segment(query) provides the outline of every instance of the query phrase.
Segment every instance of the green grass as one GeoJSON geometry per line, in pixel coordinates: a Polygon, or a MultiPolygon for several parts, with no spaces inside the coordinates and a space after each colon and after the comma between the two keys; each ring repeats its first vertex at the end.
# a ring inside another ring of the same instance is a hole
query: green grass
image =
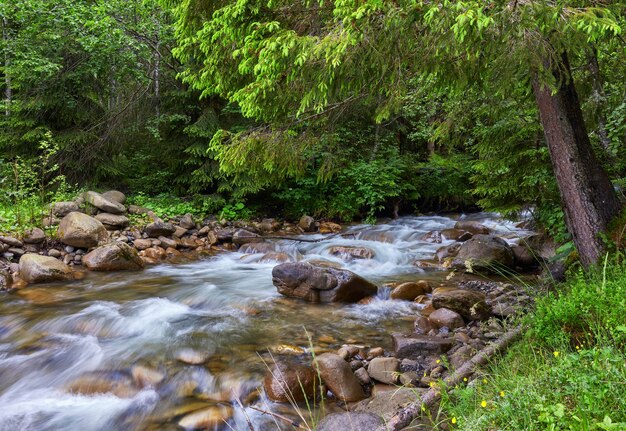
{"type": "Polygon", "coordinates": [[[557,287],[557,291],[537,299],[536,310],[523,320],[529,328],[524,338],[509,350],[504,357],[495,359],[484,375],[467,386],[453,389],[444,398],[442,406],[445,418],[442,423],[456,430],[626,430],[626,267],[621,256],[615,256],[597,271],[587,275],[580,273],[574,274],[566,284],[557,287]]]}

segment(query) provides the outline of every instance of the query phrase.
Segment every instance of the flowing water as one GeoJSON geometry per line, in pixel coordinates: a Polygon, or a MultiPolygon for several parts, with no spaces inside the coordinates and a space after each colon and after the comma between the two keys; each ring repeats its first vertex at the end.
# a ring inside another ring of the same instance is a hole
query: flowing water
{"type": "MultiPolygon", "coordinates": [[[[193,262],[157,265],[140,272],[90,273],[81,280],[66,284],[37,285],[0,297],[0,430],[159,430],[178,429],[175,418],[191,404],[190,409],[246,395],[258,387],[271,362],[285,353],[339,348],[343,343],[360,343],[390,348],[389,332],[409,331],[421,305],[409,302],[388,300],[389,290],[381,287],[377,299],[366,305],[310,304],[281,297],[272,284],[271,271],[276,262],[262,262],[261,254],[247,255],[236,252],[226,252],[193,262]],[[139,388],[130,383],[131,368],[139,363],[165,375],[164,382],[139,388]],[[203,365],[188,365],[176,360],[177,352],[189,348],[207,355],[203,365]],[[85,376],[97,376],[95,386],[103,385],[101,390],[77,389],[85,376]]],[[[325,260],[355,272],[380,286],[385,282],[422,279],[443,280],[445,273],[420,269],[413,264],[417,260],[429,260],[440,245],[419,240],[425,232],[453,227],[455,220],[446,216],[405,217],[387,224],[353,226],[343,236],[306,235],[305,239],[321,239],[317,242],[277,240],[274,247],[298,260],[325,260]],[[329,253],[329,247],[338,246],[365,246],[374,252],[374,258],[346,261],[329,253]]],[[[236,407],[234,417],[220,429],[248,430],[246,415],[257,431],[278,429],[280,425],[271,417],[249,408],[243,409],[236,407]]],[[[475,214],[470,217],[482,222],[511,243],[530,233],[488,214],[475,214]]],[[[289,416],[294,414],[289,407],[272,403],[262,394],[253,405],[289,416]]],[[[301,361],[311,360],[305,355],[299,355],[301,361]]]]}

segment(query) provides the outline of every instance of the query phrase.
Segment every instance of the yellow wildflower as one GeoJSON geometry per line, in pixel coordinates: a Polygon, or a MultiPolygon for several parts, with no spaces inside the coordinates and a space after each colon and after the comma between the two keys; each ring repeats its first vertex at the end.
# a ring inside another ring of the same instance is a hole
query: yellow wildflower
{"type": "Polygon", "coordinates": [[[452,425],[453,424],[456,424],[457,422],[456,416],[455,418],[454,416],[451,420],[452,425]]]}
{"type": "Polygon", "coordinates": [[[505,395],[504,391],[500,391],[500,396],[502,397],[506,396],[505,395]]]}
{"type": "Polygon", "coordinates": [[[485,384],[487,383],[487,379],[485,378],[481,381],[485,384]]]}
{"type": "Polygon", "coordinates": [[[487,404],[486,400],[482,400],[481,405],[481,407],[485,408],[487,405],[487,404]]]}
{"type": "Polygon", "coordinates": [[[555,358],[559,356],[560,352],[558,351],[554,351],[553,354],[555,358]]]}

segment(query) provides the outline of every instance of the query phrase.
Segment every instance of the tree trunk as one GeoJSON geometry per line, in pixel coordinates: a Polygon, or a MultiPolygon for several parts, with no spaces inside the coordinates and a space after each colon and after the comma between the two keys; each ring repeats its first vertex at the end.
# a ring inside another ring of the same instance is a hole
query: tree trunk
{"type": "Polygon", "coordinates": [[[605,232],[611,220],[620,212],[621,206],[610,180],[594,154],[583,119],[580,104],[571,75],[571,71],[567,55],[563,53],[561,67],[552,67],[552,72],[560,84],[558,90],[553,94],[550,88],[542,84],[537,73],[533,77],[533,89],[546,139],[555,175],[563,203],[567,227],[572,235],[582,264],[586,268],[598,262],[605,250],[604,244],[600,234],[605,232]]]}

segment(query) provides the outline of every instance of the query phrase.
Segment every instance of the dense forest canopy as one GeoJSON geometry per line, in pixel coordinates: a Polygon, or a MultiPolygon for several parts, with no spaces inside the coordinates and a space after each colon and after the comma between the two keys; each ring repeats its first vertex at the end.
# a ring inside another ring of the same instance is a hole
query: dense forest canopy
{"type": "Polygon", "coordinates": [[[624,6],[621,2],[586,1],[254,1],[57,1],[20,0],[0,3],[3,59],[0,72],[3,93],[0,144],[7,187],[11,162],[34,163],[41,154],[41,141],[51,142],[57,167],[71,185],[117,187],[133,192],[211,195],[205,210],[243,201],[258,212],[297,217],[305,212],[342,219],[369,218],[401,212],[482,208],[512,215],[531,208],[536,219],[562,241],[567,237],[561,209],[565,204],[567,225],[578,244],[592,242],[587,261],[595,261],[602,247],[597,237],[619,210],[616,196],[624,187],[626,130],[624,6]],[[557,175],[573,156],[580,171],[557,175]],[[581,214],[591,228],[576,227],[573,213],[581,214]],[[566,122],[557,124],[549,120],[570,109],[566,122]],[[567,188],[567,179],[574,175],[582,187],[567,188]],[[556,145],[563,135],[571,137],[565,149],[556,145]],[[568,147],[574,154],[561,157],[568,147]],[[575,194],[575,201],[560,200],[575,194]]]}

